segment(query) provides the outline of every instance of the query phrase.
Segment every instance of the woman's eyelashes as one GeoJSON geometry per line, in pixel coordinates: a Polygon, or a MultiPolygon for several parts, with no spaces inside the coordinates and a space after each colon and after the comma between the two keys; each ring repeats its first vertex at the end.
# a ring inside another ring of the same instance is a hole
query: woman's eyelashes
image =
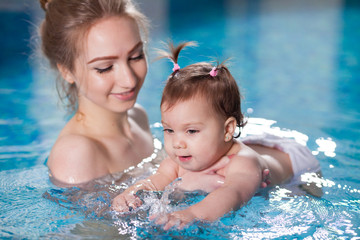
{"type": "MultiPolygon", "coordinates": [[[[100,68],[96,67],[94,68],[97,72],[101,74],[104,73],[109,72],[113,69],[113,65],[111,65],[105,68],[100,68]]],[[[137,61],[145,58],[145,56],[143,52],[142,52],[138,55],[133,57],[129,57],[129,61],[137,61]]]]}
{"type": "Polygon", "coordinates": [[[145,56],[143,52],[142,51],[139,55],[135,56],[129,58],[130,61],[135,61],[139,60],[144,59],[145,56]]]}
{"type": "Polygon", "coordinates": [[[110,67],[102,68],[95,68],[96,71],[101,74],[107,72],[111,71],[113,67],[113,65],[108,66],[110,67]]]}

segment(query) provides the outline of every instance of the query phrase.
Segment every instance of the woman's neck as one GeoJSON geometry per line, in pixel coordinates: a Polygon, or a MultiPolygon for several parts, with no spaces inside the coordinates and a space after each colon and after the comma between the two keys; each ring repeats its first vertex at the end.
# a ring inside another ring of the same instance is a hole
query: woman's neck
{"type": "Polygon", "coordinates": [[[90,106],[84,105],[80,105],[78,110],[73,118],[74,121],[82,126],[84,130],[91,134],[105,136],[119,136],[119,134],[131,138],[130,124],[127,111],[125,112],[114,112],[104,108],[94,105],[90,106]]]}

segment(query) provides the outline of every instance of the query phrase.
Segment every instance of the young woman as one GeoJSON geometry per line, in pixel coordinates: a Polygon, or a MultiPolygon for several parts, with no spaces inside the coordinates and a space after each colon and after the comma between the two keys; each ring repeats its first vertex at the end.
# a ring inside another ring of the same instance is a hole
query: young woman
{"type": "Polygon", "coordinates": [[[153,152],[152,137],[145,111],[135,101],[144,81],[147,71],[147,64],[144,52],[144,37],[146,32],[147,20],[135,7],[131,1],[121,0],[54,0],[41,2],[46,14],[45,19],[41,26],[42,48],[52,67],[58,69],[61,75],[62,92],[68,101],[71,109],[76,110],[74,115],[61,132],[52,149],[47,163],[52,177],[61,182],[68,184],[80,184],[112,173],[119,172],[138,163],[153,152]]]}

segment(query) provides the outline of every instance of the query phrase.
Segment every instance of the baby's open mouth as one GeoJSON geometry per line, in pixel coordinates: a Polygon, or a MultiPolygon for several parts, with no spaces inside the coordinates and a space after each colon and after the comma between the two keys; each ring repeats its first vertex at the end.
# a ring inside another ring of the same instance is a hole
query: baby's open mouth
{"type": "Polygon", "coordinates": [[[191,160],[192,156],[190,155],[188,156],[180,156],[178,157],[181,162],[187,162],[191,160]]]}

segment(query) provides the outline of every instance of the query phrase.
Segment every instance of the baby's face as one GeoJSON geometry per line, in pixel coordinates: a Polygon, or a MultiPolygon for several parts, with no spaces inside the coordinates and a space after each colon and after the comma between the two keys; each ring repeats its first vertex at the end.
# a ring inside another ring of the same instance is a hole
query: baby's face
{"type": "Polygon", "coordinates": [[[213,111],[211,106],[203,97],[196,97],[186,101],[179,102],[168,110],[165,102],[161,109],[162,121],[164,132],[165,149],[168,155],[178,164],[185,169],[193,171],[201,171],[211,166],[215,163],[226,153],[225,130],[225,120],[213,111]]]}

